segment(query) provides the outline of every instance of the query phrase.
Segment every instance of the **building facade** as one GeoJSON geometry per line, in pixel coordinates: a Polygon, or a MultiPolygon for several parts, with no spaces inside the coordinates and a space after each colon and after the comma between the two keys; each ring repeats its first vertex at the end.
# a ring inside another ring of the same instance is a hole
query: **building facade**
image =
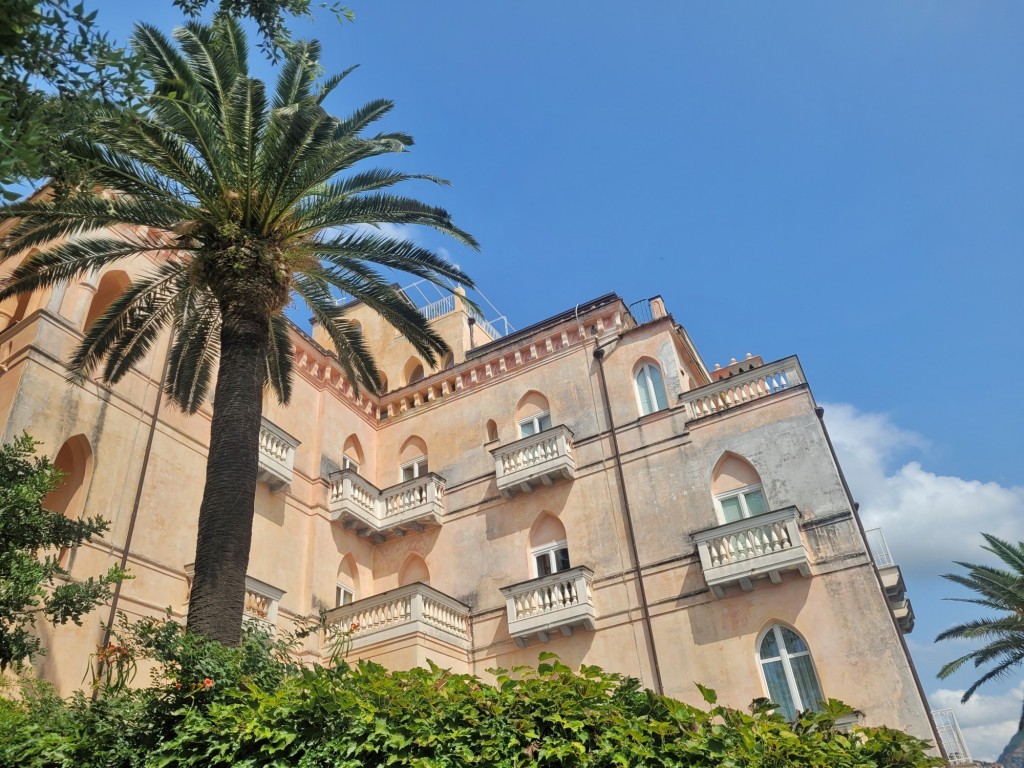
{"type": "MultiPolygon", "coordinates": [[[[867,724],[887,724],[935,742],[935,732],[901,634],[914,624],[898,569],[880,543],[870,548],[797,357],[767,363],[753,357],[711,372],[659,297],[631,305],[608,294],[503,337],[457,294],[422,309],[453,350],[433,371],[391,327],[357,302],[348,306],[390,385],[382,397],[359,392],[345,379],[321,329],[293,332],[295,387],[289,407],[266,399],[246,608],[249,618],[282,628],[328,604],[333,622],[356,627],[351,654],[400,669],[427,662],[487,677],[487,669],[534,663],[549,650],[571,665],[594,664],[639,678],[647,687],[687,701],[701,701],[694,680],[718,690],[720,701],[739,708],[768,695],[789,713],[835,697],[858,709],[867,724]]],[[[66,382],[64,364],[85,328],[151,261],[143,257],[85,280],[0,305],[0,409],[5,441],[27,429],[69,477],[49,505],[69,515],[100,515],[113,523],[108,535],[65,555],[73,578],[98,573],[125,558],[134,579],[124,584],[117,607],[131,618],[165,613],[184,622],[210,426],[210,407],[187,417],[159,396],[167,343],[157,344],[118,386],[66,382]]],[[[81,627],[41,628],[51,646],[37,670],[66,690],[80,686],[88,655],[101,638],[105,611],[97,611],[81,627]]]]}

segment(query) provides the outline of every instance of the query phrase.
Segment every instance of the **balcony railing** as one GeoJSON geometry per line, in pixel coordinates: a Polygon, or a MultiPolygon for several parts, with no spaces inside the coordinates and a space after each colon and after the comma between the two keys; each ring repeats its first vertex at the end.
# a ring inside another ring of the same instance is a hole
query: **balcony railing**
{"type": "Polygon", "coordinates": [[[798,527],[799,511],[794,507],[788,507],[777,511],[740,520],[698,533],[692,537],[697,546],[706,581],[716,596],[724,597],[724,586],[737,583],[743,591],[752,591],[754,579],[768,577],[774,583],[781,583],[781,571],[797,570],[804,576],[810,576],[808,557],[798,527]]]}
{"type": "Polygon", "coordinates": [[[293,478],[294,457],[299,441],[273,424],[264,417],[261,424],[259,439],[259,461],[258,480],[265,482],[274,490],[278,490],[289,485],[293,478]]]}
{"type": "Polygon", "coordinates": [[[428,635],[464,650],[470,648],[470,610],[468,606],[423,583],[415,583],[335,609],[328,614],[328,621],[347,629],[354,626],[352,637],[354,651],[378,643],[417,633],[428,635]]]}
{"type": "Polygon", "coordinates": [[[592,596],[591,585],[593,574],[589,568],[581,566],[500,589],[506,598],[509,633],[519,647],[525,647],[530,637],[535,636],[542,642],[547,642],[553,632],[558,631],[565,636],[571,636],[576,626],[581,626],[591,630],[595,628],[596,612],[592,596]]]}
{"type": "Polygon", "coordinates": [[[573,479],[575,475],[575,462],[572,443],[573,432],[562,424],[549,429],[492,450],[498,489],[507,498],[520,491],[529,492],[538,484],[551,485],[559,479],[573,479]]]}
{"type": "Polygon", "coordinates": [[[906,585],[900,568],[892,555],[881,529],[866,529],[865,534],[870,554],[877,569],[891,609],[902,632],[907,635],[913,630],[915,623],[915,615],[911,604],[906,595],[906,585]]]}
{"type": "Polygon", "coordinates": [[[806,382],[797,357],[789,357],[777,362],[762,366],[713,383],[684,394],[688,416],[690,420],[712,415],[771,395],[794,387],[806,382]]]}
{"type": "Polygon", "coordinates": [[[376,537],[379,541],[389,536],[440,525],[445,509],[444,499],[445,479],[432,473],[380,490],[353,470],[347,469],[332,474],[329,495],[329,502],[332,520],[340,520],[346,527],[355,528],[359,535],[376,537]]]}

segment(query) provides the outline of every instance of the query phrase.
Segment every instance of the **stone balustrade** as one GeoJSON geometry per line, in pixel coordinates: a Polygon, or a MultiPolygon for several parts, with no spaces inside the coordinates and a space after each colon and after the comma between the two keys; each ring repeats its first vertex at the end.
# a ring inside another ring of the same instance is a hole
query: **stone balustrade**
{"type": "Polygon", "coordinates": [[[563,425],[558,425],[542,432],[526,437],[504,446],[491,450],[495,463],[495,470],[498,489],[507,499],[519,491],[530,492],[539,484],[550,485],[561,479],[573,479],[575,475],[575,461],[572,442],[573,432],[563,425]]]}
{"type": "Polygon", "coordinates": [[[806,382],[798,358],[794,356],[750,370],[699,388],[683,394],[689,420],[703,418],[794,387],[806,382]]]}
{"type": "Polygon", "coordinates": [[[263,417],[261,425],[259,439],[259,463],[258,480],[265,482],[274,490],[279,490],[290,485],[293,475],[295,450],[301,442],[263,417]]]}
{"type": "Polygon", "coordinates": [[[767,577],[774,583],[781,583],[781,571],[797,570],[804,576],[810,576],[808,556],[801,537],[798,524],[799,512],[794,506],[729,523],[692,535],[697,546],[706,582],[716,596],[724,597],[724,586],[737,583],[743,591],[751,591],[755,579],[767,577]]]}
{"type": "Polygon", "coordinates": [[[332,520],[341,521],[345,527],[354,528],[359,535],[372,537],[380,542],[390,536],[440,525],[445,511],[444,492],[445,478],[432,473],[380,490],[353,470],[347,469],[332,474],[329,491],[329,503],[332,520]]]}
{"type": "Polygon", "coordinates": [[[470,610],[468,606],[423,583],[415,583],[335,609],[328,614],[328,621],[346,630],[352,628],[353,650],[417,633],[425,634],[464,650],[470,647],[470,610]]]}
{"type": "Polygon", "coordinates": [[[519,647],[525,647],[530,637],[535,636],[542,642],[547,642],[556,630],[565,636],[571,636],[576,627],[581,626],[592,631],[595,627],[596,614],[591,587],[593,573],[588,567],[581,566],[500,589],[506,598],[506,605],[510,635],[519,647]]]}

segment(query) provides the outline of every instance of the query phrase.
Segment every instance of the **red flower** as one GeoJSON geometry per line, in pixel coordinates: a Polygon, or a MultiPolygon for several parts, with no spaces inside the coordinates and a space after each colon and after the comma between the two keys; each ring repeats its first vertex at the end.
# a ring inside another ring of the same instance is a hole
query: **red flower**
{"type": "Polygon", "coordinates": [[[213,686],[213,680],[209,678],[205,678],[203,684],[204,686],[208,688],[213,686]]]}

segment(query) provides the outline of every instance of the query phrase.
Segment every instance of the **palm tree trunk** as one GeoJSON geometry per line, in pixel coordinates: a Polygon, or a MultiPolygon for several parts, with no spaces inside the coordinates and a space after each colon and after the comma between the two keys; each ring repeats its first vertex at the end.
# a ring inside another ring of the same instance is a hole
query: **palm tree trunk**
{"type": "Polygon", "coordinates": [[[199,515],[194,579],[190,597],[187,624],[188,630],[232,646],[240,642],[245,593],[245,579],[249,560],[258,467],[259,438],[269,333],[266,317],[226,307],[222,312],[221,345],[214,404],[205,488],[199,515]]]}

